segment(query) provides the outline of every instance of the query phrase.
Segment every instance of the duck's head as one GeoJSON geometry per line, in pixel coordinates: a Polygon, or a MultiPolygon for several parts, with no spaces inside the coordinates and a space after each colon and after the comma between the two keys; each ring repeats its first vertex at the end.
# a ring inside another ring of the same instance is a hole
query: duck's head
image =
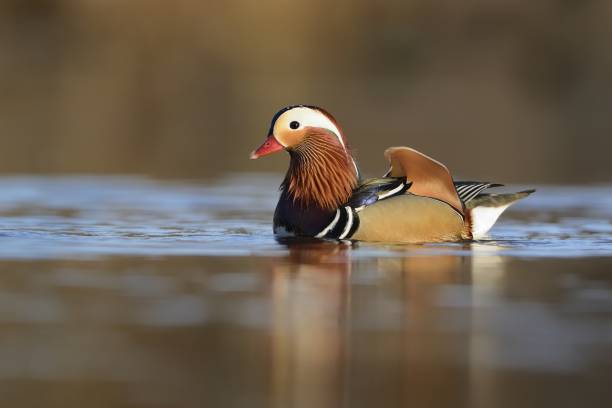
{"type": "Polygon", "coordinates": [[[303,105],[294,105],[282,109],[274,115],[266,141],[250,155],[254,159],[284,150],[289,152],[291,158],[287,174],[281,187],[294,201],[298,201],[305,206],[311,205],[331,210],[347,200],[358,181],[359,171],[346,143],[343,133],[332,115],[319,107],[303,105]]]}
{"type": "Polygon", "coordinates": [[[299,149],[310,136],[316,135],[320,137],[325,137],[328,141],[337,145],[347,152],[346,143],[342,132],[336,121],[332,115],[323,109],[318,107],[305,105],[294,105],[283,108],[273,116],[266,141],[257,149],[251,153],[251,159],[256,159],[260,157],[284,150],[291,151],[299,149]]]}

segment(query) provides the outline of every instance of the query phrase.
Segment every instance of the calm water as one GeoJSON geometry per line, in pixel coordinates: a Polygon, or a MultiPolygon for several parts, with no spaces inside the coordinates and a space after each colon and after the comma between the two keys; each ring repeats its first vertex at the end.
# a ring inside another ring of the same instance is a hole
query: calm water
{"type": "Polygon", "coordinates": [[[473,407],[612,406],[612,186],[574,187],[540,187],[538,192],[509,211],[487,239],[476,243],[415,246],[306,242],[277,242],[271,234],[271,219],[280,175],[235,175],[216,182],[163,182],[141,178],[57,177],[0,177],[0,396],[3,407],[389,407],[468,406],[473,407]]]}

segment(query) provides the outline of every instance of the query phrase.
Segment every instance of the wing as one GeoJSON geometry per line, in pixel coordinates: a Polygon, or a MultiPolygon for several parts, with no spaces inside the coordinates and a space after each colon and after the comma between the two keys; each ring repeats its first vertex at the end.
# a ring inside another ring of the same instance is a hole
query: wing
{"type": "Polygon", "coordinates": [[[477,197],[481,192],[489,188],[496,187],[500,187],[504,185],[500,184],[486,182],[465,181],[460,181],[458,182],[454,182],[455,187],[460,199],[465,203],[466,203],[477,197]]]}
{"type": "Polygon", "coordinates": [[[363,207],[371,205],[378,201],[398,195],[403,194],[409,189],[411,183],[407,181],[405,177],[394,178],[390,177],[378,178],[367,180],[356,188],[346,205],[347,205],[359,211],[363,207]]]}
{"type": "Polygon", "coordinates": [[[390,163],[390,168],[387,174],[392,177],[404,177],[413,184],[408,190],[412,194],[438,199],[450,205],[461,214],[464,215],[464,206],[456,190],[450,173],[446,167],[441,163],[413,149],[406,147],[394,147],[386,150],[384,155],[390,163]]]}

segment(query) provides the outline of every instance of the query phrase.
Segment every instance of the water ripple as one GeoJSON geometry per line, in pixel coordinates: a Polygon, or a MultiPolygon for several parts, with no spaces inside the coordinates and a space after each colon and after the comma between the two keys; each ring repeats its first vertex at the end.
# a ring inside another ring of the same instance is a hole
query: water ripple
{"type": "MultiPolygon", "coordinates": [[[[174,255],[267,256],[281,253],[287,249],[275,241],[271,233],[271,218],[277,197],[278,175],[261,174],[247,175],[239,174],[210,182],[162,181],[140,177],[0,177],[0,215],[1,219],[0,236],[4,241],[0,249],[0,259],[83,257],[95,257],[111,255],[168,256],[174,255]]],[[[394,256],[437,253],[472,254],[475,248],[489,248],[511,257],[571,257],[612,255],[612,186],[540,187],[538,192],[509,211],[492,231],[489,238],[473,243],[414,246],[363,244],[356,246],[356,256],[394,256]]]]}

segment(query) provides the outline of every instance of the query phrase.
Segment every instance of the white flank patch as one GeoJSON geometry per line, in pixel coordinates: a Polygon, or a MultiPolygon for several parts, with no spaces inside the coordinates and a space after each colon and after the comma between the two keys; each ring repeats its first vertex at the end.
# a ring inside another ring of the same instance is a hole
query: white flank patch
{"type": "Polygon", "coordinates": [[[510,205],[510,204],[498,207],[488,207],[482,206],[476,207],[471,210],[472,224],[472,233],[474,239],[480,239],[488,232],[495,223],[499,217],[510,205]]]}

